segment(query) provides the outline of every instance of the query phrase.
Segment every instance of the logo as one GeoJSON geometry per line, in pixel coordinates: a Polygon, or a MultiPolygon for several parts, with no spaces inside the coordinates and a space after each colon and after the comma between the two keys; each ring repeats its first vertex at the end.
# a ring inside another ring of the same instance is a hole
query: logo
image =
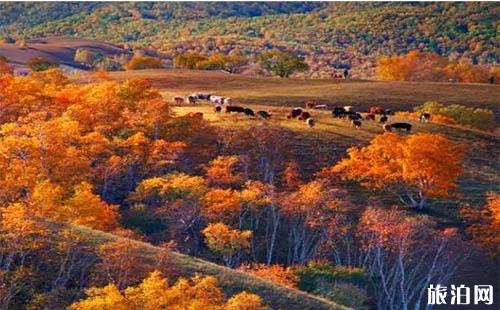
{"type": "Polygon", "coordinates": [[[431,284],[427,290],[428,292],[428,305],[481,305],[479,304],[489,305],[493,304],[493,285],[474,285],[473,289],[462,284],[458,286],[454,285],[450,285],[450,290],[448,295],[448,287],[437,284],[438,285],[431,284]]]}

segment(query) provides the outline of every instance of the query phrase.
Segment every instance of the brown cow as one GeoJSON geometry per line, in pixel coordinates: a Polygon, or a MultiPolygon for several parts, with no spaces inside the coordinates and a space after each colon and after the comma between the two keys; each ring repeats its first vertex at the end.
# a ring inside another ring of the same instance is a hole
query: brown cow
{"type": "Polygon", "coordinates": [[[310,101],[306,101],[305,104],[305,108],[308,109],[314,109],[316,105],[314,102],[309,100],[310,101]]]}
{"type": "Polygon", "coordinates": [[[183,104],[184,104],[184,98],[182,97],[177,96],[173,98],[174,103],[179,106],[183,104]]]}
{"type": "Polygon", "coordinates": [[[304,120],[304,121],[311,117],[311,114],[308,112],[304,111],[298,116],[298,120],[304,120]]]}

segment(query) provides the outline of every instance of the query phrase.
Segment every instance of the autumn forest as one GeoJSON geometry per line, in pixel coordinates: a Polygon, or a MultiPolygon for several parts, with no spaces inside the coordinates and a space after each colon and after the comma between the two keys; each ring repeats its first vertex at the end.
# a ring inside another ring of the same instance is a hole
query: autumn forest
{"type": "Polygon", "coordinates": [[[98,3],[59,4],[60,11],[48,4],[0,4],[0,31],[4,41],[0,45],[0,310],[37,309],[103,310],[210,309],[246,310],[281,309],[433,309],[428,298],[430,285],[492,285],[495,299],[499,297],[500,197],[498,190],[498,69],[491,37],[494,4],[415,4],[406,8],[417,19],[440,10],[447,16],[460,16],[455,26],[436,25],[454,45],[450,48],[434,34],[432,47],[408,29],[374,29],[369,37],[345,36],[345,42],[332,47],[329,40],[323,40],[326,48],[319,52],[317,36],[301,49],[295,46],[314,25],[341,41],[342,34],[366,28],[365,20],[377,11],[402,17],[403,4],[345,3],[335,6],[320,2],[292,3],[217,3],[212,9],[191,3],[120,3],[109,5],[98,3]],[[82,37],[109,41],[92,46],[63,46],[67,41],[42,43],[33,38],[74,34],[82,37]],[[121,26],[120,43],[108,38],[106,30],[121,26]],[[169,27],[182,34],[176,42],[157,25],[169,27]],[[379,41],[396,33],[401,43],[379,41]],[[268,39],[274,43],[264,50],[255,48],[268,39]],[[47,11],[47,18],[36,14],[35,8],[47,11]],[[91,21],[98,22],[82,32],[80,28],[91,21]],[[29,13],[30,21],[23,20],[19,12],[29,13]],[[215,39],[213,48],[199,48],[215,39]],[[297,28],[295,37],[286,34],[297,28]],[[364,44],[365,50],[352,52],[364,44]],[[133,33],[134,19],[139,26],[133,33]]]}

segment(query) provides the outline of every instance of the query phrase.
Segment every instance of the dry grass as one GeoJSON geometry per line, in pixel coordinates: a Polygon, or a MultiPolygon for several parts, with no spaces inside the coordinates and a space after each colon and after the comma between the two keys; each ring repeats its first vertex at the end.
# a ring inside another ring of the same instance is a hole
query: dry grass
{"type": "Polygon", "coordinates": [[[392,108],[396,110],[408,110],[427,101],[436,101],[446,104],[456,103],[471,106],[488,108],[497,110],[499,101],[500,85],[401,82],[349,81],[286,79],[263,77],[251,77],[212,71],[169,70],[141,70],[137,71],[114,72],[109,75],[114,79],[121,80],[133,78],[142,78],[150,80],[155,86],[159,87],[168,98],[177,95],[184,95],[194,92],[209,92],[234,98],[236,103],[243,104],[258,104],[288,106],[303,105],[305,100],[315,100],[322,104],[337,105],[353,105],[358,109],[363,111],[376,104],[392,108]]]}

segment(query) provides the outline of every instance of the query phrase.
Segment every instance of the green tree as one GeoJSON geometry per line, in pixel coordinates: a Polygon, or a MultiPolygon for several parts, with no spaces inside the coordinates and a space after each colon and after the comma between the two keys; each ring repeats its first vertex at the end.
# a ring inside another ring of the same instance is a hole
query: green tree
{"type": "Polygon", "coordinates": [[[268,71],[273,73],[283,78],[286,78],[296,71],[301,72],[307,71],[309,67],[305,61],[304,57],[297,56],[293,53],[289,51],[282,52],[274,50],[272,51],[266,51],[259,55],[258,61],[262,67],[268,71]]]}

